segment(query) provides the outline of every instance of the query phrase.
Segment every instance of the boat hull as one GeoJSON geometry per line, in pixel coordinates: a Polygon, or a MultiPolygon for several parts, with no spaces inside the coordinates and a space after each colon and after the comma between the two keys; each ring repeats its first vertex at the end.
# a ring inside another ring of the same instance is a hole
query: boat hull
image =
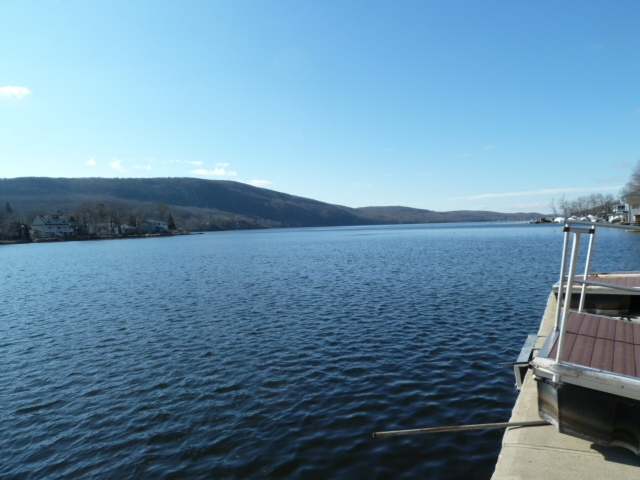
{"type": "Polygon", "coordinates": [[[545,378],[536,378],[538,385],[538,404],[540,418],[556,426],[560,432],[590,441],[603,446],[617,446],[627,448],[640,456],[640,401],[612,394],[561,382],[557,383],[545,378]]]}

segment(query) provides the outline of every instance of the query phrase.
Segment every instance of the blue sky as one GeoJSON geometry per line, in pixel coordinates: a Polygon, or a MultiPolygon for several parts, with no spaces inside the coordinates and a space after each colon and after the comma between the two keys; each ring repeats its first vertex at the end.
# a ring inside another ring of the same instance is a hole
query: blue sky
{"type": "Polygon", "coordinates": [[[0,14],[0,177],[41,176],[64,177],[193,177],[239,181],[295,195],[348,206],[399,205],[437,210],[549,211],[549,200],[598,193],[618,194],[640,156],[640,1],[380,1],[334,0],[300,1],[85,1],[2,0],[0,14]]]}

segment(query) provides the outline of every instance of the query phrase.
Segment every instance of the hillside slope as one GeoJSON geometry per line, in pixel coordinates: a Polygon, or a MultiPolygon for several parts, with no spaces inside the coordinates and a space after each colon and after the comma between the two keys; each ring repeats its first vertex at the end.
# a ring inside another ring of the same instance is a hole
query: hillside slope
{"type": "Polygon", "coordinates": [[[498,212],[486,211],[461,210],[457,211],[441,212],[397,206],[390,206],[388,207],[362,207],[357,209],[359,212],[377,219],[382,222],[391,224],[396,223],[437,223],[460,222],[503,221],[509,221],[528,220],[543,216],[542,214],[534,212],[502,213],[498,212]]]}
{"type": "Polygon", "coordinates": [[[128,211],[144,212],[147,217],[157,216],[157,204],[165,204],[174,216],[188,228],[199,229],[334,226],[377,224],[512,220],[533,218],[541,215],[536,213],[508,214],[492,212],[436,212],[405,207],[381,207],[351,208],[286,194],[233,181],[209,180],[190,178],[69,178],[23,177],[11,179],[0,179],[0,203],[9,202],[13,210],[24,215],[27,222],[30,216],[40,213],[51,213],[60,210],[71,214],[82,205],[102,203],[106,205],[116,205],[128,211]]]}

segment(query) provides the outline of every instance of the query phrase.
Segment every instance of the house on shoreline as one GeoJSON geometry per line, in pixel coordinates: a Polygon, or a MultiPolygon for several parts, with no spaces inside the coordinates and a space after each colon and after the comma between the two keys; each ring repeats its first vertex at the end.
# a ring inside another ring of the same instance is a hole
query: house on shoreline
{"type": "Polygon", "coordinates": [[[634,197],[635,198],[628,197],[626,200],[628,207],[628,218],[630,223],[640,223],[640,198],[634,197]]]}
{"type": "Polygon", "coordinates": [[[169,233],[168,223],[156,220],[145,220],[140,223],[140,232],[143,234],[158,234],[169,233]]]}
{"type": "Polygon", "coordinates": [[[76,239],[95,238],[113,238],[134,235],[169,235],[173,233],[185,233],[181,228],[171,232],[167,222],[156,220],[142,220],[136,227],[125,224],[105,223],[84,223],[70,222],[61,211],[54,215],[38,215],[31,224],[30,234],[33,239],[63,239],[72,237],[76,239]]]}
{"type": "Polygon", "coordinates": [[[70,236],[74,233],[74,229],[70,226],[66,217],[60,213],[55,215],[38,215],[31,224],[31,229],[33,232],[35,237],[65,237],[70,236]]]}
{"type": "Polygon", "coordinates": [[[622,199],[619,204],[612,206],[612,212],[608,217],[608,221],[616,221],[626,223],[640,223],[640,198],[636,197],[628,197],[622,199]]]}

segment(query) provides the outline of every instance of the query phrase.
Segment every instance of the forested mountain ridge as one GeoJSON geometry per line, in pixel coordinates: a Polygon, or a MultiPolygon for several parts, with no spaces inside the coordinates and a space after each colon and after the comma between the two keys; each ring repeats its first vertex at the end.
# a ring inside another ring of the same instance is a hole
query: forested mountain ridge
{"type": "Polygon", "coordinates": [[[43,213],[54,213],[59,210],[71,214],[82,205],[102,203],[107,206],[118,204],[119,208],[130,211],[145,212],[145,217],[157,217],[156,211],[159,204],[164,205],[185,228],[210,230],[234,228],[337,226],[377,224],[414,223],[470,221],[519,220],[541,216],[537,213],[508,214],[492,212],[436,212],[405,207],[377,207],[351,208],[291,195],[232,181],[199,179],[195,178],[72,178],[22,177],[10,179],[0,179],[0,202],[10,204],[13,211],[24,216],[27,222],[31,221],[30,216],[43,213]]]}
{"type": "Polygon", "coordinates": [[[356,209],[376,219],[381,223],[387,224],[402,223],[439,223],[462,222],[503,221],[508,221],[529,220],[542,217],[542,214],[534,212],[504,213],[488,211],[461,210],[455,211],[441,212],[397,206],[389,206],[387,207],[363,207],[356,209]]]}

